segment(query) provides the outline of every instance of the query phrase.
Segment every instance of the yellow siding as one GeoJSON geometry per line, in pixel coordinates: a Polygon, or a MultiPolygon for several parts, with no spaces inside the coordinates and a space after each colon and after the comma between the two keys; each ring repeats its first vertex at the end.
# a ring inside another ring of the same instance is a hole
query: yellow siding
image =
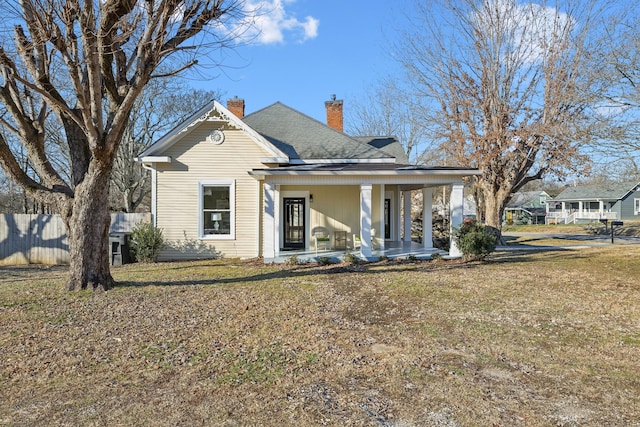
{"type": "Polygon", "coordinates": [[[259,200],[257,200],[260,183],[247,174],[252,169],[265,167],[259,159],[269,155],[240,130],[224,130],[225,140],[222,144],[216,145],[208,141],[207,136],[214,125],[205,121],[162,154],[172,158],[171,164],[158,164],[157,181],[157,225],[161,228],[170,246],[163,251],[161,259],[191,259],[199,257],[210,257],[213,252],[220,253],[226,257],[255,257],[259,256],[258,245],[259,200]],[[199,239],[198,220],[201,214],[198,210],[199,180],[235,180],[235,240],[215,240],[199,239]]]}
{"type": "MultiPolygon", "coordinates": [[[[310,218],[308,242],[312,239],[312,232],[315,227],[323,227],[331,231],[347,231],[348,248],[353,248],[352,235],[360,233],[360,185],[349,185],[345,186],[335,185],[316,185],[304,186],[282,185],[280,188],[281,192],[292,191],[308,191],[313,197],[313,201],[310,205],[310,218]]],[[[380,206],[380,185],[374,185],[372,191],[372,227],[380,230],[381,213],[380,206]]]]}

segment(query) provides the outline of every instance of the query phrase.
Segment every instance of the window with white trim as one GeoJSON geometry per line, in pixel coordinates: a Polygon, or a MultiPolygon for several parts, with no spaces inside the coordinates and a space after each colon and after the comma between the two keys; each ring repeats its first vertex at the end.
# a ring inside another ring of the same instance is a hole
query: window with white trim
{"type": "Polygon", "coordinates": [[[635,198],[637,199],[634,199],[634,214],[636,215],[640,215],[640,200],[639,198],[635,198]]]}
{"type": "Polygon", "coordinates": [[[199,232],[201,237],[215,239],[233,239],[235,232],[235,203],[234,199],[235,189],[235,185],[233,181],[201,181],[199,195],[199,232]]]}

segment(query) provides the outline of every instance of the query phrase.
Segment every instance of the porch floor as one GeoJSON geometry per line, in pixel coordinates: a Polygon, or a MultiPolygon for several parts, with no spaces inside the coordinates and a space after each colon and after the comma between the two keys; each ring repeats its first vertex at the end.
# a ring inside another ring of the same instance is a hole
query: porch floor
{"type": "MultiPolygon", "coordinates": [[[[439,254],[444,257],[448,257],[448,252],[435,248],[424,248],[421,244],[413,242],[396,242],[386,241],[384,250],[378,249],[372,250],[372,256],[370,260],[376,260],[382,257],[386,257],[390,259],[405,258],[412,256],[418,259],[430,259],[433,254],[439,254]]],[[[278,257],[271,259],[265,259],[266,262],[284,263],[291,257],[296,256],[299,262],[318,262],[320,258],[328,258],[334,262],[338,262],[342,261],[347,253],[351,253],[361,259],[363,259],[359,250],[339,250],[331,249],[319,250],[316,256],[315,248],[310,250],[297,251],[293,250],[281,251],[278,257]]]]}

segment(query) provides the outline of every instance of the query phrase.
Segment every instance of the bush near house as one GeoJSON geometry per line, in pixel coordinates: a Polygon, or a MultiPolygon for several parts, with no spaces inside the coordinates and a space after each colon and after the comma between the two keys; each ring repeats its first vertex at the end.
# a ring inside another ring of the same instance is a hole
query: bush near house
{"type": "Polygon", "coordinates": [[[148,222],[140,222],[133,228],[130,240],[131,249],[136,259],[140,262],[155,262],[160,252],[165,245],[163,234],[161,229],[148,222]]]}
{"type": "Polygon", "coordinates": [[[465,259],[476,260],[480,260],[486,258],[490,253],[494,251],[497,245],[497,239],[495,235],[490,234],[482,224],[475,220],[467,220],[459,228],[454,231],[454,236],[458,247],[465,259]]]}

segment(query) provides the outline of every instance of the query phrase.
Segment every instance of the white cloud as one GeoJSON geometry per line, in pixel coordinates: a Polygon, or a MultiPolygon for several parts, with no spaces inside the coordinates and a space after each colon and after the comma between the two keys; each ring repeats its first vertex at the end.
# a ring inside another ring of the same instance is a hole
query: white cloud
{"type": "Polygon", "coordinates": [[[245,34],[245,38],[248,37],[261,44],[285,43],[285,39],[293,38],[296,42],[303,42],[317,37],[318,33],[319,20],[309,16],[301,20],[287,12],[286,7],[296,1],[294,0],[262,0],[258,1],[250,1],[246,3],[246,12],[253,15],[252,26],[250,30],[245,34]]]}
{"type": "Polygon", "coordinates": [[[501,31],[500,40],[510,40],[512,52],[517,52],[522,59],[531,62],[536,62],[544,58],[551,49],[558,48],[565,42],[568,34],[576,24],[570,16],[551,7],[530,3],[520,3],[515,0],[485,0],[472,18],[480,29],[489,34],[501,31]]]}

